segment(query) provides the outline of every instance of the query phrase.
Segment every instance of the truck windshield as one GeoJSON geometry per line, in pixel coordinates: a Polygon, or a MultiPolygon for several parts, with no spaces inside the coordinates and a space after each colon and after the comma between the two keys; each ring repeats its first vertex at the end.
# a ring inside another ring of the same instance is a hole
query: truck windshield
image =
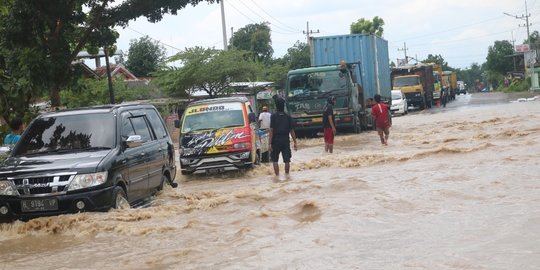
{"type": "Polygon", "coordinates": [[[244,116],[242,110],[226,110],[224,111],[216,111],[200,113],[186,115],[182,127],[182,133],[188,133],[193,131],[212,130],[222,128],[228,128],[233,127],[244,126],[244,116]]]}
{"type": "Polygon", "coordinates": [[[393,86],[396,87],[412,86],[420,84],[419,77],[395,77],[394,80],[393,86]]]}
{"type": "Polygon", "coordinates": [[[348,78],[347,73],[342,72],[339,70],[331,70],[333,71],[313,72],[311,73],[295,74],[290,75],[288,79],[288,91],[287,95],[289,100],[299,99],[303,99],[306,97],[335,95],[347,90],[348,86],[348,78]]]}
{"type": "Polygon", "coordinates": [[[28,129],[15,150],[14,156],[34,154],[42,154],[66,152],[77,151],[87,149],[110,149],[116,146],[116,132],[115,117],[110,113],[92,113],[88,114],[67,115],[39,118],[32,122],[28,129]]]}

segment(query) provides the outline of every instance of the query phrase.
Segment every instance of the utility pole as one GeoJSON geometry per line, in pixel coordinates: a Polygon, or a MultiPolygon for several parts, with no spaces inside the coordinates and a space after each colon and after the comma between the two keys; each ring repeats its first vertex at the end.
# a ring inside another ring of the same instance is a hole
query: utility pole
{"type": "MultiPolygon", "coordinates": [[[[525,14],[520,16],[514,15],[504,12],[505,15],[507,15],[516,19],[520,19],[525,21],[525,25],[519,24],[520,27],[526,26],[527,32],[527,42],[529,46],[529,51],[525,53],[527,53],[531,54],[530,58],[529,56],[530,68],[529,66],[531,78],[532,89],[536,88],[538,85],[538,79],[534,77],[534,61],[532,55],[531,48],[532,50],[532,45],[529,26],[531,25],[529,22],[529,17],[532,15],[528,13],[527,1],[525,0],[525,14]]],[[[525,67],[527,70],[527,63],[525,63],[525,67]]]]}
{"type": "Polygon", "coordinates": [[[234,43],[233,45],[234,35],[234,30],[232,26],[231,28],[231,49],[234,49],[234,43]]]}
{"type": "Polygon", "coordinates": [[[221,9],[222,25],[223,39],[224,50],[226,51],[227,49],[227,35],[226,30],[225,17],[224,4],[224,0],[222,0],[220,1],[221,9]]]}
{"type": "Polygon", "coordinates": [[[402,48],[398,48],[398,51],[404,51],[405,59],[405,64],[408,64],[408,60],[407,51],[406,43],[404,41],[404,47],[402,48]]]}
{"type": "Polygon", "coordinates": [[[309,21],[308,23],[307,21],[306,26],[307,24],[306,31],[303,31],[303,34],[306,34],[307,38],[307,44],[310,45],[310,34],[319,33],[320,33],[318,29],[317,28],[316,32],[313,31],[309,29],[309,21]]]}

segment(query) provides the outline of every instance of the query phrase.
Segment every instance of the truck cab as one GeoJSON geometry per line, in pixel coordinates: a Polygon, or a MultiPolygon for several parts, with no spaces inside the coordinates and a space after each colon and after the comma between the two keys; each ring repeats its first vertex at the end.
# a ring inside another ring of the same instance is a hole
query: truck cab
{"type": "Polygon", "coordinates": [[[334,105],[335,123],[337,128],[342,128],[351,129],[355,132],[360,132],[361,126],[359,115],[361,107],[358,88],[357,84],[353,82],[352,77],[351,66],[343,65],[332,65],[292,70],[288,72],[288,76],[285,95],[288,103],[288,111],[296,123],[296,132],[315,132],[323,130],[323,122],[322,115],[328,98],[332,96],[336,98],[336,104],[334,105]]]}
{"type": "Polygon", "coordinates": [[[259,130],[256,121],[256,116],[248,99],[244,97],[229,97],[227,98],[219,98],[197,101],[188,104],[180,121],[177,125],[180,129],[179,148],[181,173],[185,175],[197,172],[217,173],[224,171],[251,167],[259,162],[263,156],[268,156],[269,144],[269,130],[259,130]]]}
{"type": "Polygon", "coordinates": [[[424,92],[423,84],[419,75],[405,75],[399,76],[394,77],[393,84],[393,90],[400,90],[405,96],[409,104],[421,107],[422,109],[425,107],[424,92]]]}

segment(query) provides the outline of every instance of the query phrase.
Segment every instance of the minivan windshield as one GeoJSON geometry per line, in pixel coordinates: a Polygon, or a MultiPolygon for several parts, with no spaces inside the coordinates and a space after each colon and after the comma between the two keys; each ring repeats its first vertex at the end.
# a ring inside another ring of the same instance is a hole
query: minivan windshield
{"type": "Polygon", "coordinates": [[[197,131],[210,130],[224,128],[240,127],[245,125],[244,114],[241,103],[225,103],[221,104],[217,104],[196,106],[188,108],[184,119],[181,132],[186,133],[197,131]]]}
{"type": "Polygon", "coordinates": [[[39,118],[33,121],[24,134],[16,148],[14,155],[17,156],[37,154],[42,154],[59,153],[90,150],[112,149],[116,144],[116,137],[115,118],[113,114],[109,113],[87,113],[89,114],[62,115],[39,118]]]}

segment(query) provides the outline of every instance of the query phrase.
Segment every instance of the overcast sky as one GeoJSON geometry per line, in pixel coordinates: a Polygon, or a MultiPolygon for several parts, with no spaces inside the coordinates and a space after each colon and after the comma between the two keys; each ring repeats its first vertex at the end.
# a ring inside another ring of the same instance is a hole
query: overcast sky
{"type": "MultiPolygon", "coordinates": [[[[313,36],[341,35],[349,33],[351,24],[361,18],[371,19],[375,16],[382,17],[385,22],[383,38],[387,40],[389,45],[390,61],[396,62],[396,58],[404,58],[403,46],[406,42],[407,55],[422,60],[429,54],[441,54],[451,67],[465,68],[474,63],[484,63],[489,46],[497,40],[506,40],[520,44],[526,39],[527,33],[524,20],[509,16],[503,13],[520,16],[525,15],[525,0],[448,0],[444,1],[422,0],[241,0],[224,0],[227,38],[231,37],[231,27],[235,30],[252,23],[270,22],[272,42],[275,57],[281,57],[297,41],[306,42],[306,21],[314,32],[313,36]]],[[[167,50],[169,56],[190,47],[197,46],[223,48],[223,37],[220,4],[209,4],[203,2],[195,7],[190,6],[180,11],[176,16],[168,15],[161,21],[155,24],[148,23],[144,17],[132,22],[126,29],[119,29],[118,48],[128,53],[130,40],[137,39],[145,35],[162,43],[167,50]]],[[[540,28],[540,0],[527,0],[530,29],[531,33],[540,28]]]]}

